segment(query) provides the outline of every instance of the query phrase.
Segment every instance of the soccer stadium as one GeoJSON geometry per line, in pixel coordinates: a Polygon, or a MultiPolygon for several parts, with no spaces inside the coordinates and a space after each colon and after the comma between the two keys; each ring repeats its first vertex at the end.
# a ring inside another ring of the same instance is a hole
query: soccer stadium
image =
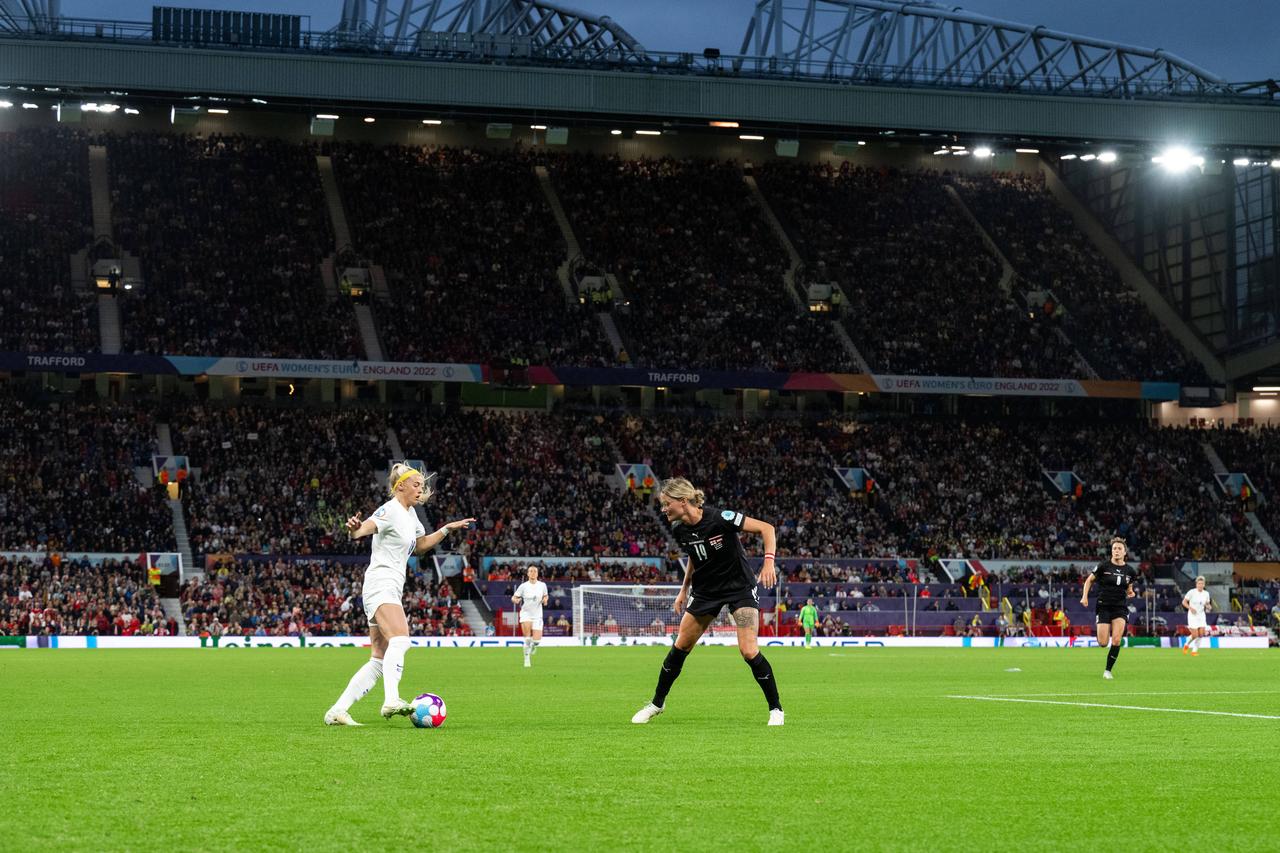
{"type": "Polygon", "coordinates": [[[742,0],[714,48],[681,47],[683,3],[642,24],[671,43],[642,43],[627,16],[537,0],[347,0],[304,16],[288,9],[152,7],[150,21],[95,16],[50,0],[0,0],[0,764],[9,804],[0,815],[4,850],[318,850],[437,846],[444,850],[907,850],[1274,849],[1280,770],[1280,342],[1280,83],[1219,75],[1196,57],[949,6],[880,0],[742,0]]]}

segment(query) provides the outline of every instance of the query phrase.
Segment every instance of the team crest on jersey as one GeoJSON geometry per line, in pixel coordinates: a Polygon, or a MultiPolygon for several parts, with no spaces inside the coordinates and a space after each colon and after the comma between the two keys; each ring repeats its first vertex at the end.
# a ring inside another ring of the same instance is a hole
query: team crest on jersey
{"type": "Polygon", "coordinates": [[[732,522],[734,520],[736,513],[731,510],[724,510],[721,515],[722,519],[732,522]]]}
{"type": "Polygon", "coordinates": [[[714,548],[718,550],[722,548],[724,544],[724,539],[723,535],[717,535],[709,538],[708,543],[714,548]]]}
{"type": "Polygon", "coordinates": [[[385,506],[380,508],[375,512],[375,516],[381,518],[386,516],[387,510],[385,506]]]}

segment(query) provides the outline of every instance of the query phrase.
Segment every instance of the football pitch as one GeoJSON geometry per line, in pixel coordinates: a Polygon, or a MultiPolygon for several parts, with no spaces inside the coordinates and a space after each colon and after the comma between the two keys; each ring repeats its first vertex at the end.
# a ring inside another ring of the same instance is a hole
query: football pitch
{"type": "Polygon", "coordinates": [[[0,815],[0,850],[64,850],[715,850],[1256,850],[1273,846],[1280,775],[1280,652],[1206,650],[1195,660],[1169,649],[1124,649],[1113,682],[1101,679],[1105,653],[1097,649],[768,649],[787,714],[784,728],[767,728],[765,700],[734,648],[701,647],[690,657],[661,717],[642,727],[629,718],[651,696],[663,648],[542,648],[526,670],[518,649],[411,649],[401,693],[439,692],[450,712],[442,730],[417,730],[404,718],[378,718],[382,684],[352,710],[364,728],[325,728],[320,719],[368,653],[360,649],[32,650],[0,651],[0,773],[8,800],[0,815]]]}

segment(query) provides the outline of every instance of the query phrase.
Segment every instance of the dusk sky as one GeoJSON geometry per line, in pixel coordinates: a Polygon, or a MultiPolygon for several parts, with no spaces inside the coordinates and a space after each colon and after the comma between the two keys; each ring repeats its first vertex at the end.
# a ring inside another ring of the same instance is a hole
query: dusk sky
{"type": "MultiPolygon", "coordinates": [[[[1069,33],[1150,48],[1164,48],[1234,83],[1280,76],[1280,3],[1251,0],[1082,0],[1073,3],[1044,0],[973,0],[949,4],[980,14],[1031,24],[1069,33]]],[[[754,0],[570,0],[561,0],[561,5],[612,17],[651,50],[700,51],[707,46],[719,47],[726,54],[739,52],[754,0]]],[[[173,6],[261,11],[310,15],[313,30],[326,30],[337,23],[342,0],[209,0],[205,2],[168,1],[173,6]]],[[[149,22],[153,3],[147,0],[62,0],[63,16],[149,22]]]]}

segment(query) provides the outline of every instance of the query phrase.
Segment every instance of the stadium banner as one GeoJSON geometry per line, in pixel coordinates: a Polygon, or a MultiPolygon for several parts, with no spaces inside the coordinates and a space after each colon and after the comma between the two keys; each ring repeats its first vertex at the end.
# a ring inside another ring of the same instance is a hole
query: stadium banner
{"type": "Polygon", "coordinates": [[[145,560],[145,553],[95,552],[58,552],[36,551],[0,551],[0,557],[12,561],[26,559],[39,565],[48,559],[55,558],[59,561],[66,562],[85,562],[95,567],[106,561],[137,562],[145,560]]]}
{"type": "MultiPolygon", "coordinates": [[[[540,385],[684,386],[702,388],[917,394],[971,394],[1011,396],[1123,398],[1162,401],[1179,400],[1181,388],[1177,383],[1160,382],[951,376],[929,376],[720,370],[533,366],[527,369],[527,382],[540,385]]],[[[490,380],[488,364],[389,362],[262,358],[0,352],[0,370],[183,375],[209,375],[290,378],[322,378],[481,383],[490,380]]]]}
{"type": "MultiPolygon", "coordinates": [[[[33,636],[6,637],[0,646],[11,648],[78,649],[236,649],[369,648],[367,635],[306,637],[250,636],[197,637],[193,636],[33,636]]],[[[1098,648],[1094,637],[941,637],[864,636],[860,637],[814,637],[813,645],[832,649],[902,647],[917,648],[1098,648]]],[[[595,637],[543,637],[542,647],[669,646],[672,636],[638,636],[602,635],[595,637]]],[[[517,648],[523,645],[522,637],[455,637],[423,636],[410,638],[414,646],[437,648],[517,648]]],[[[1264,636],[1212,636],[1202,649],[1268,649],[1269,637],[1264,636]]],[[[760,637],[760,645],[770,647],[803,647],[803,637],[760,637]]],[[[736,646],[736,637],[728,636],[702,637],[701,646],[736,646]]],[[[1143,644],[1167,649],[1178,647],[1178,638],[1161,637],[1143,644]]]]}
{"type": "MultiPolygon", "coordinates": [[[[1000,645],[1004,647],[1039,648],[1099,648],[1096,638],[1090,635],[1060,637],[1003,637],[1000,645]]],[[[1208,645],[1200,648],[1221,649],[1265,649],[1269,647],[1269,636],[1210,636],[1208,645]]],[[[1126,645],[1134,647],[1180,648],[1181,638],[1161,637],[1153,638],[1128,638],[1126,645]],[[1134,639],[1144,640],[1147,642],[1133,643],[1134,639]]]]}
{"type": "Polygon", "coordinates": [[[907,394],[978,394],[999,396],[1097,397],[1161,400],[1178,400],[1181,387],[1176,383],[1127,381],[947,376],[908,376],[898,375],[701,370],[694,368],[664,369],[632,368],[596,368],[535,366],[528,369],[527,379],[534,384],[657,386],[688,386],[725,389],[744,388],[802,391],[875,392],[907,394]]]}
{"type": "Polygon", "coordinates": [[[405,381],[447,382],[484,382],[487,372],[484,366],[478,364],[351,361],[265,358],[220,358],[165,356],[183,375],[212,375],[250,377],[296,378],[323,378],[367,380],[390,379],[405,381]]]}
{"type": "Polygon", "coordinates": [[[584,565],[590,564],[615,565],[643,564],[661,570],[664,561],[662,557],[652,556],[618,557],[572,557],[550,556],[486,556],[481,558],[481,569],[486,573],[496,567],[515,567],[523,569],[530,565],[549,566],[584,565]]]}

